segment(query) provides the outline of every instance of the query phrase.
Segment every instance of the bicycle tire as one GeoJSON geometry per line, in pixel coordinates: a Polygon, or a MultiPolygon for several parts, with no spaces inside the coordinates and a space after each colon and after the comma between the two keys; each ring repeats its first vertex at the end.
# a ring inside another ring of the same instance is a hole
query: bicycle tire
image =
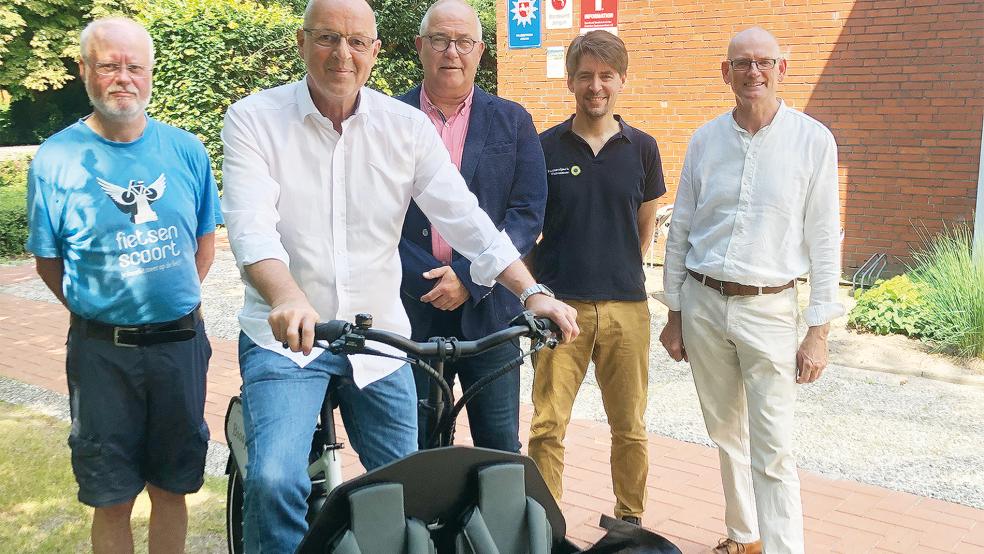
{"type": "Polygon", "coordinates": [[[242,478],[236,463],[231,461],[228,476],[226,507],[226,532],[228,552],[232,554],[243,554],[244,550],[243,539],[243,501],[244,495],[242,478]]]}

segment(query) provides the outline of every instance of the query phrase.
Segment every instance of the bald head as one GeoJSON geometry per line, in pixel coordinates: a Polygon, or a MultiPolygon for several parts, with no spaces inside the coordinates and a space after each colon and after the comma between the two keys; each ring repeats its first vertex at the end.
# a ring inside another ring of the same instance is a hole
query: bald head
{"type": "Polygon", "coordinates": [[[752,27],[736,34],[729,43],[728,52],[728,58],[733,59],[742,52],[753,50],[773,58],[777,58],[781,57],[781,53],[779,44],[775,37],[768,31],[760,27],[752,27]]]}
{"type": "Polygon", "coordinates": [[[341,18],[362,27],[371,24],[371,38],[376,38],[378,34],[375,15],[370,5],[364,0],[308,0],[304,14],[303,23],[305,28],[319,28],[319,23],[327,18],[341,18]]]}
{"type": "Polygon", "coordinates": [[[154,47],[152,38],[144,27],[132,19],[121,17],[109,17],[92,21],[83,30],[80,35],[80,55],[85,59],[91,61],[99,43],[126,41],[135,39],[146,42],[149,53],[149,61],[153,65],[154,55],[154,47]]]}
{"type": "Polygon", "coordinates": [[[728,47],[728,58],[720,63],[723,79],[734,91],[739,111],[749,109],[765,113],[774,111],[778,105],[778,86],[785,76],[787,63],[783,57],[777,40],[772,34],[760,27],[753,27],[735,34],[728,47]]]}
{"type": "Polygon", "coordinates": [[[482,42],[482,28],[480,20],[477,13],[471,5],[462,0],[439,0],[428,8],[420,24],[419,35],[424,36],[430,34],[431,21],[437,16],[445,16],[441,19],[453,19],[467,22],[468,27],[471,27],[470,34],[473,39],[482,42]]]}

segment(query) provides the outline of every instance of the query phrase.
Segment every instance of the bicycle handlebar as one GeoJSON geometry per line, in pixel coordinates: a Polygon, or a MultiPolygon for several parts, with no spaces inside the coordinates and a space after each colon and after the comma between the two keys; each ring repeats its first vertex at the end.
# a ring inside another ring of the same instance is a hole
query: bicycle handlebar
{"type": "Polygon", "coordinates": [[[512,323],[522,322],[477,340],[467,341],[435,339],[424,342],[416,342],[393,332],[371,328],[371,316],[360,314],[356,321],[368,321],[368,324],[354,324],[341,320],[333,320],[315,325],[315,340],[332,343],[332,347],[344,352],[356,353],[364,348],[364,341],[371,341],[391,346],[416,357],[450,359],[477,354],[488,350],[496,346],[522,336],[539,339],[546,342],[557,340],[552,335],[559,335],[559,327],[552,321],[547,318],[535,317],[529,312],[525,312],[512,323]],[[345,342],[340,344],[336,343],[341,339],[345,342]]]}

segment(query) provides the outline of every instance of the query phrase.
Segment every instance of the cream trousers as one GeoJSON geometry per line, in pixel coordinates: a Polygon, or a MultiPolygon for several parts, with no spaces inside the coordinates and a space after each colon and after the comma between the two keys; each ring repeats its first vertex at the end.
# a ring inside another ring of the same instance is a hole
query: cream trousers
{"type": "Polygon", "coordinates": [[[745,543],[761,539],[766,554],[804,553],[803,523],[799,481],[792,451],[793,418],[797,391],[795,357],[799,341],[797,331],[798,304],[795,287],[772,295],[727,297],[688,276],[682,290],[681,305],[684,344],[688,355],[708,434],[718,447],[726,506],[725,521],[730,539],[745,543]]]}

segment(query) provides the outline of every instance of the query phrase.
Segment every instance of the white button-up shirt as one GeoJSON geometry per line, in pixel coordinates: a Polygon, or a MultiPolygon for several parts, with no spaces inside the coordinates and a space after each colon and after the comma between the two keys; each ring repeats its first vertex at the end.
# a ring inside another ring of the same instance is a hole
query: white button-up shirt
{"type": "Polygon", "coordinates": [[[718,280],[757,286],[778,286],[809,272],[811,287],[810,302],[802,315],[809,326],[821,325],[845,313],[837,297],[840,274],[840,230],[836,143],[827,127],[799,111],[787,107],[783,101],[773,121],[753,135],[739,127],[730,111],[705,124],[692,136],[685,158],[667,240],[664,274],[665,302],[670,310],[680,311],[680,291],[690,269],[718,280]]]}
{"type": "MultiPolygon", "coordinates": [[[[319,113],[312,100],[305,79],[301,81],[254,94],[234,104],[227,112],[222,134],[224,150],[222,207],[231,245],[246,284],[245,302],[239,318],[243,331],[258,345],[289,357],[303,367],[324,351],[318,347],[308,356],[286,350],[275,340],[267,320],[271,308],[242,271],[243,267],[269,258],[282,261],[323,321],[337,319],[352,321],[357,313],[372,313],[375,327],[409,335],[410,325],[400,299],[401,268],[398,245],[407,208],[412,197],[453,248],[472,260],[471,271],[473,281],[488,286],[519,254],[504,232],[497,230],[466,186],[429,119],[421,111],[369,89],[362,87],[354,114],[342,122],[342,134],[335,131],[330,120],[319,113]]],[[[351,356],[355,384],[362,387],[393,372],[402,362],[371,356],[351,356]]]]}

